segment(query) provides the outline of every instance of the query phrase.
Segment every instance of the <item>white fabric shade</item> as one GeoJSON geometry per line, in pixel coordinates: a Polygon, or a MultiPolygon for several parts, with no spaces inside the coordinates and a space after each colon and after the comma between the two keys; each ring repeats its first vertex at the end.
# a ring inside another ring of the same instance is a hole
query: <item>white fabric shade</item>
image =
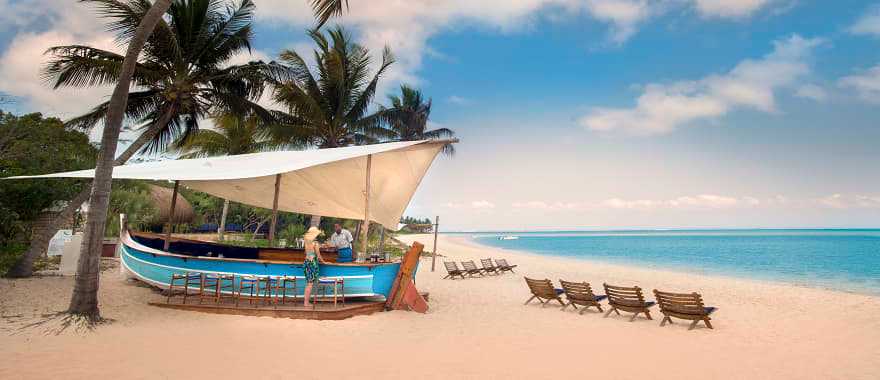
{"type": "MultiPolygon", "coordinates": [[[[439,152],[448,141],[428,141],[400,142],[330,149],[267,152],[242,155],[154,162],[117,166],[113,172],[113,179],[179,180],[182,185],[229,200],[272,210],[276,175],[281,174],[278,209],[284,211],[350,219],[363,219],[365,214],[366,175],[367,157],[372,155],[371,176],[370,219],[385,226],[396,226],[424,175],[439,152]]],[[[94,169],[42,175],[11,177],[7,179],[43,178],[93,178],[94,169]]]]}

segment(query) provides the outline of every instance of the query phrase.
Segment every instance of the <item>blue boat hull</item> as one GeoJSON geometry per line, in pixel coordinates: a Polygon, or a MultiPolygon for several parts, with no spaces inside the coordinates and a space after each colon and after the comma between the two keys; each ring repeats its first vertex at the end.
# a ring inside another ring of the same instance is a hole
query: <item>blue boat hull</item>
{"type": "MultiPolygon", "coordinates": [[[[126,232],[121,240],[120,262],[123,268],[140,280],[160,288],[167,289],[172,275],[188,272],[230,274],[236,275],[236,289],[241,275],[271,276],[297,276],[296,295],[302,295],[305,287],[304,269],[301,263],[282,263],[263,260],[239,260],[183,256],[153,249],[136,242],[126,232]]],[[[400,263],[362,264],[341,264],[323,263],[319,265],[321,278],[344,278],[344,297],[368,297],[377,296],[388,297],[395,279],[400,269],[400,263]]],[[[288,295],[294,294],[288,290],[288,295]]]]}

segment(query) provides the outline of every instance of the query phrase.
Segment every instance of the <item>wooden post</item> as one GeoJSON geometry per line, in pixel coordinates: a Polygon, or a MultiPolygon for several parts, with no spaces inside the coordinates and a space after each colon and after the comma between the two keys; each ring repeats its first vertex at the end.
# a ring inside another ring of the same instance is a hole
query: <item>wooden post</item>
{"type": "Polygon", "coordinates": [[[177,200],[179,189],[179,180],[176,180],[174,185],[171,203],[168,221],[166,227],[166,233],[163,250],[168,252],[170,245],[170,241],[172,229],[172,224],[175,212],[177,200]]]}
{"type": "Polygon", "coordinates": [[[434,227],[434,239],[432,255],[432,260],[431,271],[434,272],[435,270],[436,261],[437,253],[437,237],[439,226],[439,216],[436,216],[434,227]]]}
{"type": "Polygon", "coordinates": [[[368,244],[368,238],[370,222],[370,213],[371,181],[371,175],[372,155],[367,155],[366,172],[365,201],[365,211],[364,222],[361,233],[362,233],[361,250],[357,257],[357,261],[362,262],[366,256],[368,244]]]}
{"type": "Polygon", "coordinates": [[[281,178],[281,174],[277,174],[275,179],[275,183],[273,203],[272,214],[268,238],[270,247],[274,247],[275,237],[277,224],[278,208],[278,204],[280,188],[281,178]]]}

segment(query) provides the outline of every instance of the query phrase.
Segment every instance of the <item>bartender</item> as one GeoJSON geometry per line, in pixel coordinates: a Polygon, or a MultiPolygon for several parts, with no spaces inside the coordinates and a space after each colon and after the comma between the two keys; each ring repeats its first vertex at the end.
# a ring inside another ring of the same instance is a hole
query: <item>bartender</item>
{"type": "Polygon", "coordinates": [[[337,262],[344,263],[351,262],[353,261],[352,254],[352,244],[354,240],[351,233],[347,230],[343,229],[340,224],[334,224],[334,232],[328,241],[329,245],[337,249],[338,257],[337,262]]]}

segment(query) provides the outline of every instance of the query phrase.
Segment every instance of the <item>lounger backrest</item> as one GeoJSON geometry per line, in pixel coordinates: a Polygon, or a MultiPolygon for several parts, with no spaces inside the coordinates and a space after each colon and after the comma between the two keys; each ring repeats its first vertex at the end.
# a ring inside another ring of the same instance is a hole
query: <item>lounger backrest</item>
{"type": "Polygon", "coordinates": [[[480,259],[481,263],[484,268],[493,268],[494,266],[491,260],[492,259],[480,259]]]}
{"type": "Polygon", "coordinates": [[[588,282],[571,282],[560,280],[560,282],[565,293],[567,298],[574,299],[591,301],[595,300],[595,296],[588,282]]]}
{"type": "Polygon", "coordinates": [[[552,283],[549,279],[539,280],[524,277],[532,293],[541,297],[546,298],[556,298],[557,294],[554,288],[552,283]]]}
{"type": "Polygon", "coordinates": [[[499,267],[505,267],[509,266],[505,259],[495,259],[495,260],[499,267]]]}
{"type": "Polygon", "coordinates": [[[465,270],[476,270],[478,269],[475,264],[474,261],[464,261],[463,260],[462,265],[465,270]]]}
{"type": "Polygon", "coordinates": [[[705,315],[705,310],[701,295],[695,292],[689,294],[665,292],[659,291],[655,289],[654,292],[656,299],[661,311],[673,312],[680,314],[705,315]]]}
{"type": "Polygon", "coordinates": [[[610,304],[624,306],[639,307],[644,306],[645,300],[640,287],[622,287],[603,284],[607,296],[610,304]]]}
{"type": "Polygon", "coordinates": [[[445,267],[448,272],[456,272],[461,270],[458,267],[456,262],[444,262],[445,267]]]}

